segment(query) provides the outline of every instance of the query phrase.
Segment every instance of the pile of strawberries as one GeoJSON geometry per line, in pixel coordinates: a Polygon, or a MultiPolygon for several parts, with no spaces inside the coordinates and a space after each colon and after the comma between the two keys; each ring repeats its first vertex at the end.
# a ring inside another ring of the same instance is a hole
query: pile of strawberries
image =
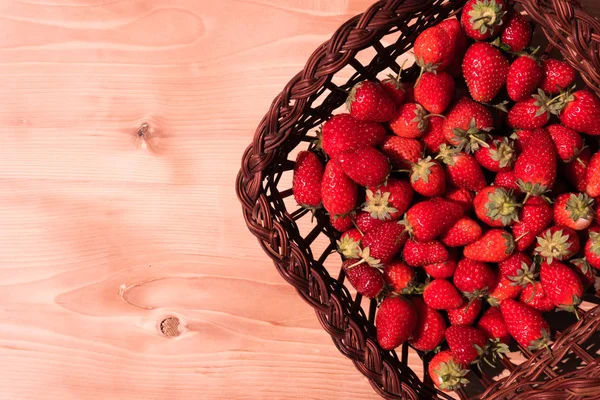
{"type": "Polygon", "coordinates": [[[382,349],[391,350],[407,342],[421,352],[435,352],[428,373],[441,390],[456,390],[466,383],[467,366],[483,361],[493,362],[513,339],[522,347],[535,350],[549,346],[551,330],[543,314],[558,308],[576,313],[585,291],[595,285],[594,268],[600,269],[600,228],[595,201],[600,195],[600,154],[597,143],[584,135],[600,135],[600,100],[591,90],[575,90],[576,71],[564,61],[538,56],[530,46],[533,24],[501,0],[469,0],[459,19],[451,18],[420,33],[414,44],[414,54],[422,75],[412,84],[393,77],[380,82],[364,81],[354,86],[348,96],[348,113],[334,115],[322,126],[319,143],[298,155],[293,177],[293,193],[299,205],[314,210],[325,209],[334,228],[342,233],[338,243],[346,278],[361,295],[380,300],[376,318],[377,338],[382,349]]]}

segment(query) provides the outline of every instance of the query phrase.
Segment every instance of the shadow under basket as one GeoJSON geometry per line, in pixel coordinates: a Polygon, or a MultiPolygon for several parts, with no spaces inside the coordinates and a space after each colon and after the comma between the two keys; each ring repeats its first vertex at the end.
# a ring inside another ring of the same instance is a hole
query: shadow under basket
{"type": "MultiPolygon", "coordinates": [[[[313,218],[308,211],[298,207],[293,200],[290,177],[294,166],[293,155],[307,148],[319,126],[344,104],[348,90],[359,81],[376,78],[387,71],[400,72],[399,57],[410,51],[416,37],[425,29],[461,11],[465,0],[383,0],[373,4],[368,10],[344,23],[327,42],[316,49],[301,72],[294,77],[277,97],[258,127],[252,143],[244,153],[236,188],[246,223],[285,280],[296,288],[300,296],[315,309],[317,317],[341,353],[350,358],[378,394],[387,399],[452,399],[450,395],[437,390],[425,372],[423,381],[415,374],[408,363],[410,347],[406,343],[395,351],[384,351],[378,346],[374,324],[377,303],[352,294],[346,285],[343,271],[331,273],[324,267],[329,257],[341,266],[339,255],[335,252],[338,233],[331,227],[328,216],[319,210],[313,218]],[[300,223],[311,228],[301,235],[300,223]]],[[[582,318],[565,328],[553,326],[553,342],[550,353],[545,349],[534,353],[522,348],[523,361],[517,366],[506,357],[501,361],[504,378],[496,378],[502,371],[474,370],[469,377],[472,383],[463,391],[456,392],[462,399],[600,399],[600,365],[597,357],[600,323],[600,307],[581,312],[582,318]]],[[[545,35],[549,44],[547,51],[556,50],[577,70],[588,87],[600,95],[600,22],[587,14],[575,0],[514,0],[545,35]]],[[[402,72],[403,81],[414,77],[415,67],[402,72]]],[[[429,356],[419,353],[426,371],[429,356]]]]}

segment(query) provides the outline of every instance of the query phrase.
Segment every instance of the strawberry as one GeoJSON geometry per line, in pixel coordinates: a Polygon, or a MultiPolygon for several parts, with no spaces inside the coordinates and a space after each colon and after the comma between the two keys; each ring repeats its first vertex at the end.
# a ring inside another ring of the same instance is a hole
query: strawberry
{"type": "Polygon", "coordinates": [[[390,127],[394,133],[398,136],[406,138],[419,138],[426,132],[429,127],[429,123],[426,110],[419,104],[413,103],[405,103],[399,107],[397,114],[390,123],[390,127]]]}
{"type": "Polygon", "coordinates": [[[555,223],[578,231],[586,229],[591,225],[595,217],[594,204],[594,199],[589,197],[587,194],[575,193],[566,193],[558,196],[555,201],[554,206],[554,219],[555,223]]]}
{"type": "Polygon", "coordinates": [[[385,122],[389,121],[394,117],[396,109],[396,105],[387,92],[378,82],[366,81],[362,81],[353,86],[349,93],[346,101],[346,105],[351,115],[358,120],[372,122],[385,122]]]}
{"type": "Polygon", "coordinates": [[[547,105],[547,99],[541,90],[538,95],[534,95],[525,100],[516,103],[508,112],[508,126],[512,128],[530,130],[541,128],[548,123],[551,113],[547,105]]]}
{"type": "Polygon", "coordinates": [[[415,309],[410,301],[401,297],[389,297],[382,302],[377,313],[375,323],[377,331],[377,339],[382,349],[387,350],[392,350],[404,343],[412,333],[417,323],[417,314],[415,309]]]}
{"type": "Polygon", "coordinates": [[[380,226],[365,234],[362,239],[363,251],[369,248],[369,255],[375,259],[379,259],[381,263],[386,264],[390,262],[402,248],[406,242],[407,236],[402,225],[398,224],[395,220],[381,224],[380,226]]]}
{"type": "Polygon", "coordinates": [[[356,206],[358,195],[356,184],[345,174],[340,166],[333,162],[329,162],[325,168],[321,189],[322,201],[324,207],[330,215],[341,216],[348,214],[353,211],[356,206]]]}
{"type": "Polygon", "coordinates": [[[557,153],[561,160],[566,162],[570,162],[576,158],[584,148],[585,144],[580,134],[570,129],[558,124],[552,125],[546,127],[547,132],[550,134],[555,146],[557,153]]]}
{"type": "Polygon", "coordinates": [[[407,294],[411,292],[416,273],[413,268],[401,261],[394,261],[384,266],[384,280],[396,294],[407,294]]]}
{"type": "Polygon", "coordinates": [[[429,200],[423,201],[414,205],[408,210],[402,223],[407,231],[418,241],[423,242],[428,242],[435,239],[455,224],[463,216],[464,212],[463,206],[455,202],[441,198],[434,198],[429,200]]]}
{"type": "Polygon", "coordinates": [[[474,327],[459,325],[454,325],[447,328],[445,336],[448,344],[452,353],[460,363],[469,364],[475,362],[483,356],[486,346],[487,338],[484,332],[474,327]]]}
{"type": "Polygon", "coordinates": [[[564,126],[573,130],[591,135],[600,135],[600,100],[594,93],[589,90],[581,90],[572,94],[568,94],[563,100],[566,104],[560,113],[559,117],[564,126]]]}
{"type": "Polygon", "coordinates": [[[457,264],[456,257],[452,255],[448,260],[440,263],[436,263],[425,265],[424,268],[425,272],[430,276],[435,279],[446,279],[452,277],[456,268],[457,264]]]}
{"type": "Polygon", "coordinates": [[[391,178],[386,183],[377,187],[373,186],[366,189],[366,200],[362,207],[363,211],[368,212],[372,218],[384,220],[398,220],[407,210],[412,202],[414,193],[412,187],[408,181],[391,178]]]}
{"type": "Polygon", "coordinates": [[[531,43],[533,31],[532,25],[524,16],[517,12],[515,11],[510,13],[507,23],[505,25],[500,37],[502,43],[506,44],[509,50],[515,53],[519,53],[531,43]]]}
{"type": "Polygon", "coordinates": [[[350,283],[356,289],[358,293],[370,298],[376,298],[383,289],[384,285],[383,277],[380,270],[376,268],[377,264],[372,265],[359,259],[348,259],[343,262],[343,268],[350,283]]]}
{"type": "Polygon", "coordinates": [[[571,86],[577,77],[577,73],[574,68],[570,66],[567,62],[554,59],[546,59],[542,61],[542,65],[544,72],[544,76],[540,86],[543,91],[552,94],[557,94],[571,86]]]}
{"type": "Polygon", "coordinates": [[[510,171],[506,172],[498,172],[494,180],[494,186],[502,187],[508,190],[511,190],[516,193],[522,193],[520,188],[517,184],[517,179],[515,175],[514,171],[510,171]]]}
{"type": "Polygon", "coordinates": [[[521,346],[533,350],[537,350],[543,347],[547,347],[550,339],[550,327],[539,311],[527,305],[512,299],[507,299],[499,307],[509,333],[521,346]]]}
{"type": "Polygon", "coordinates": [[[519,57],[512,63],[508,72],[506,83],[507,91],[510,98],[514,101],[524,101],[534,94],[539,87],[544,74],[543,69],[536,59],[529,55],[524,55],[519,57]]]}
{"type": "Polygon", "coordinates": [[[501,229],[492,229],[487,232],[477,241],[469,245],[464,248],[464,256],[476,261],[496,263],[502,262],[512,255],[515,248],[515,240],[511,234],[501,229]]]}
{"type": "Polygon", "coordinates": [[[592,156],[589,148],[584,148],[575,160],[561,165],[561,170],[562,174],[570,184],[574,186],[577,191],[585,192],[588,183],[587,176],[587,170],[592,156]]]}
{"type": "Polygon", "coordinates": [[[572,269],[556,260],[549,263],[545,261],[541,263],[540,272],[541,283],[547,297],[558,307],[564,310],[577,313],[576,307],[580,304],[584,290],[582,282],[578,274],[572,269]]]}
{"type": "Polygon", "coordinates": [[[295,199],[298,204],[305,208],[314,209],[320,208],[322,199],[321,194],[321,184],[323,177],[324,169],[318,157],[315,153],[308,151],[301,151],[296,158],[296,163],[294,169],[292,187],[293,194],[295,199]]]}
{"type": "Polygon", "coordinates": [[[463,217],[452,227],[440,237],[440,241],[447,247],[463,247],[476,241],[482,236],[482,229],[478,223],[468,217],[463,217]]]}
{"type": "Polygon", "coordinates": [[[534,131],[536,132],[528,139],[536,144],[534,145],[525,147],[517,159],[514,170],[517,178],[517,184],[520,186],[521,190],[529,195],[537,196],[552,188],[556,180],[557,171],[556,154],[555,148],[550,136],[542,129],[534,131]]]}
{"type": "Polygon", "coordinates": [[[509,345],[511,338],[499,308],[492,307],[483,314],[478,323],[477,327],[484,332],[489,339],[498,339],[502,343],[509,345]]]}
{"type": "Polygon", "coordinates": [[[541,233],[537,238],[537,246],[535,249],[535,253],[545,259],[548,263],[552,263],[554,259],[560,261],[569,259],[579,252],[580,248],[580,244],[578,236],[575,231],[569,228],[561,226],[553,226],[541,233]]]}
{"type": "Polygon", "coordinates": [[[358,229],[354,228],[343,233],[341,237],[337,242],[337,250],[344,258],[349,259],[354,259],[358,258],[361,251],[361,247],[360,246],[362,238],[362,234],[358,229]]]}
{"type": "Polygon", "coordinates": [[[428,118],[429,122],[429,128],[421,138],[421,140],[427,151],[431,153],[438,153],[441,145],[446,142],[446,140],[443,127],[445,119],[442,117],[433,115],[428,118]]]}
{"type": "Polygon", "coordinates": [[[397,169],[410,169],[415,162],[416,164],[422,156],[423,150],[423,145],[419,140],[400,137],[393,135],[387,135],[382,145],[381,150],[390,160],[393,167],[397,169]]]}
{"type": "Polygon", "coordinates": [[[353,223],[353,215],[341,216],[336,216],[330,213],[329,217],[331,225],[338,231],[340,232],[344,232],[350,229],[354,226],[353,223]]]}
{"type": "MultiPolygon", "coordinates": [[[[531,257],[525,253],[521,252],[517,252],[504,261],[498,264],[499,270],[502,277],[512,278],[514,280],[519,277],[528,278],[532,278],[534,274],[528,275],[524,275],[525,271],[529,272],[532,268],[533,263],[531,257]]],[[[526,283],[526,281],[518,283],[526,283]]]]}
{"type": "Polygon", "coordinates": [[[382,153],[376,149],[369,147],[365,148],[343,152],[337,155],[334,159],[341,167],[345,174],[358,184],[362,186],[366,186],[377,185],[386,180],[390,172],[390,163],[387,157],[382,153]]]}
{"type": "Polygon", "coordinates": [[[448,181],[453,186],[467,189],[473,191],[477,191],[481,190],[487,186],[486,180],[481,167],[473,156],[457,150],[444,144],[440,148],[440,152],[436,158],[439,159],[447,165],[446,169],[448,181]]]}
{"type": "Polygon", "coordinates": [[[521,210],[519,216],[519,221],[512,227],[513,235],[520,238],[517,242],[517,250],[524,251],[532,245],[536,240],[537,236],[550,226],[553,220],[553,212],[552,208],[544,198],[536,196],[531,196],[521,210]]]}
{"type": "Polygon", "coordinates": [[[454,391],[460,389],[470,383],[465,377],[469,372],[465,365],[461,364],[453,354],[447,349],[436,354],[429,363],[428,369],[428,373],[432,381],[436,387],[444,391],[454,391]]]}
{"type": "Polygon", "coordinates": [[[469,153],[487,145],[486,141],[488,137],[488,133],[494,127],[492,114],[486,107],[463,96],[449,111],[446,119],[444,122],[444,134],[448,143],[461,149],[465,149],[469,153]]]}
{"type": "Polygon", "coordinates": [[[585,178],[587,182],[585,190],[588,195],[592,197],[600,197],[600,152],[596,152],[591,158],[588,164],[586,172],[586,178],[585,178]]]}
{"type": "Polygon", "coordinates": [[[423,31],[415,40],[413,49],[417,65],[423,70],[428,71],[442,71],[451,64],[454,56],[453,49],[449,37],[445,30],[436,25],[423,31]]]}
{"type": "Polygon", "coordinates": [[[460,308],[448,310],[448,317],[451,325],[460,325],[471,326],[475,321],[479,315],[482,308],[482,301],[479,299],[474,299],[473,301],[467,302],[460,308]]]}
{"type": "Polygon", "coordinates": [[[405,245],[402,253],[404,261],[409,265],[415,267],[422,267],[429,264],[438,263],[447,261],[449,257],[448,251],[439,241],[423,242],[417,242],[413,240],[408,240],[405,245]]]}
{"type": "Polygon", "coordinates": [[[452,188],[447,191],[446,195],[446,199],[454,201],[455,203],[459,203],[463,208],[466,213],[472,208],[475,195],[474,193],[466,189],[462,188],[452,188]]]}
{"type": "Polygon", "coordinates": [[[447,310],[459,308],[463,305],[463,300],[457,289],[448,281],[444,279],[433,279],[425,288],[423,294],[423,299],[426,304],[431,307],[438,310],[447,310]]]}
{"type": "Polygon", "coordinates": [[[456,288],[462,292],[468,299],[481,298],[495,287],[497,279],[495,273],[489,265],[484,262],[475,261],[464,257],[458,264],[454,275],[453,282],[456,288]]]}
{"type": "Polygon", "coordinates": [[[511,191],[509,191],[502,187],[493,186],[489,186],[480,191],[475,197],[473,205],[477,216],[480,220],[490,226],[495,227],[509,226],[518,221],[518,216],[520,204],[517,203],[515,198],[511,191]]]}
{"type": "Polygon", "coordinates": [[[494,307],[498,307],[502,302],[508,299],[514,299],[518,298],[523,289],[523,286],[517,284],[510,279],[506,277],[500,277],[497,285],[489,295],[488,300],[487,298],[488,303],[494,307]]]}
{"type": "Polygon", "coordinates": [[[580,278],[583,285],[584,291],[595,285],[596,281],[596,275],[592,266],[585,258],[570,260],[571,265],[580,278]]]}
{"type": "Polygon", "coordinates": [[[412,301],[417,313],[417,323],[412,336],[409,342],[415,349],[422,351],[432,351],[441,343],[445,336],[446,324],[442,315],[436,310],[426,305],[421,298],[414,297],[412,301]]]}
{"type": "Polygon", "coordinates": [[[536,134],[537,131],[517,129],[510,137],[515,140],[515,149],[519,154],[523,152],[523,150],[527,147],[529,143],[529,139],[536,134]]]}
{"type": "Polygon", "coordinates": [[[415,103],[416,101],[414,95],[414,83],[406,83],[404,84],[405,96],[405,103],[415,103]]]}
{"type": "Polygon", "coordinates": [[[585,256],[588,263],[596,269],[600,269],[600,234],[595,232],[590,232],[588,241],[586,242],[585,249],[585,256]]]}
{"type": "Polygon", "coordinates": [[[435,114],[439,114],[443,113],[452,101],[455,91],[455,82],[451,75],[443,71],[441,72],[425,72],[417,82],[414,88],[414,93],[416,101],[424,107],[428,112],[435,114]]]}
{"type": "Polygon", "coordinates": [[[510,66],[509,62],[497,48],[488,43],[481,42],[477,42],[470,46],[465,55],[462,66],[465,80],[472,98],[477,101],[482,102],[490,102],[496,97],[505,85],[510,66]]]}
{"type": "Polygon", "coordinates": [[[388,75],[388,78],[382,81],[381,82],[381,86],[386,93],[388,97],[392,100],[397,108],[405,102],[406,98],[405,88],[403,83],[401,81],[401,75],[400,73],[395,77],[392,75],[388,75]]]}
{"type": "Polygon", "coordinates": [[[476,40],[486,40],[496,36],[500,33],[503,23],[506,22],[506,17],[508,8],[504,0],[470,0],[465,3],[461,17],[461,24],[466,34],[470,37],[476,40]]]}
{"type": "Polygon", "coordinates": [[[505,172],[510,171],[513,169],[516,158],[516,154],[513,141],[505,137],[496,137],[489,143],[489,147],[482,147],[475,152],[475,158],[482,167],[494,172],[505,172]]]}
{"type": "Polygon", "coordinates": [[[385,137],[385,129],[381,124],[368,122],[362,122],[357,120],[349,114],[339,114],[332,117],[323,125],[321,133],[321,146],[323,150],[328,156],[333,157],[342,152],[366,147],[377,146],[381,144],[385,137]]]}
{"type": "Polygon", "coordinates": [[[448,36],[452,47],[454,56],[452,61],[446,70],[452,77],[459,77],[462,72],[462,61],[468,45],[468,38],[462,29],[459,19],[454,18],[446,19],[437,25],[444,30],[448,36]]]}
{"type": "Polygon", "coordinates": [[[413,189],[418,193],[424,196],[431,197],[441,196],[445,191],[446,187],[446,180],[444,170],[437,161],[431,159],[431,157],[427,157],[418,161],[417,164],[413,165],[410,178],[413,189]]]}
{"type": "Polygon", "coordinates": [[[354,218],[354,222],[359,230],[364,234],[365,234],[381,226],[385,221],[377,218],[373,218],[370,213],[363,211],[357,213],[357,214],[354,218]]]}
{"type": "Polygon", "coordinates": [[[541,282],[535,282],[526,286],[521,293],[519,300],[523,303],[528,305],[533,308],[542,312],[548,312],[556,309],[551,299],[547,297],[543,288],[541,282]]]}

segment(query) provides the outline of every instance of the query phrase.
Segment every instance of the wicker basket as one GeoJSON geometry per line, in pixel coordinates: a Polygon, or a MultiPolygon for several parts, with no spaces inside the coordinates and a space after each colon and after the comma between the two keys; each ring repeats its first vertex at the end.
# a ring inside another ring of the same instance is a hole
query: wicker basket
{"type": "MultiPolygon", "coordinates": [[[[427,375],[422,382],[408,365],[409,348],[407,344],[396,352],[382,351],[375,337],[374,321],[376,304],[350,294],[344,283],[344,272],[335,277],[324,267],[326,259],[337,257],[333,252],[338,234],[332,228],[326,215],[317,212],[311,230],[303,236],[299,229],[299,219],[311,219],[306,210],[290,207],[291,189],[282,185],[282,176],[291,173],[295,163],[289,160],[291,152],[298,147],[305,148],[313,132],[346,100],[344,92],[363,79],[375,79],[384,69],[401,70],[396,58],[409,50],[417,35],[427,27],[459,12],[466,0],[382,0],[372,5],[366,12],[347,21],[322,45],[312,54],[303,70],[294,77],[277,97],[257,129],[253,142],[246,150],[237,180],[237,194],[242,204],[244,217],[249,228],[281,274],[315,310],[319,320],[342,354],[351,359],[359,371],[365,375],[377,393],[388,399],[450,399],[449,395],[436,390],[427,375]],[[325,237],[329,244],[321,254],[314,254],[310,247],[318,237],[325,237]],[[353,68],[353,75],[343,84],[333,84],[343,68],[353,68]],[[358,59],[366,50],[375,55],[367,62],[358,59]]],[[[600,399],[600,364],[596,355],[597,347],[587,348],[590,341],[597,343],[597,335],[600,328],[600,307],[582,313],[582,319],[561,332],[555,331],[551,354],[544,350],[533,354],[521,347],[525,361],[517,366],[505,357],[502,364],[511,374],[497,381],[480,372],[474,374],[481,383],[478,394],[458,391],[460,398],[485,399],[600,399]],[[567,360],[576,367],[565,373],[561,367],[567,360]]],[[[580,73],[585,83],[600,95],[600,22],[587,14],[575,0],[514,0],[542,30],[550,44],[548,50],[557,49],[580,73]]],[[[403,78],[408,79],[414,70],[403,71],[403,78]]],[[[428,355],[423,356],[425,372],[428,355]]]]}

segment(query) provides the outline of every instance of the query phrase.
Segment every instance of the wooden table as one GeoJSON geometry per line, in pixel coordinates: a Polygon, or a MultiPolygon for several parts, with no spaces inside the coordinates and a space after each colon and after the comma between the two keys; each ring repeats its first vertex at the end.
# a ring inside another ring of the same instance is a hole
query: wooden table
{"type": "Polygon", "coordinates": [[[302,67],[309,54],[343,22],[370,4],[364,0],[221,0],[91,0],[35,1],[0,1],[0,168],[2,180],[0,202],[0,305],[1,399],[291,399],[376,398],[366,380],[340,355],[310,309],[280,277],[244,225],[233,187],[242,152],[250,141],[256,125],[282,86],[302,67]]]}

